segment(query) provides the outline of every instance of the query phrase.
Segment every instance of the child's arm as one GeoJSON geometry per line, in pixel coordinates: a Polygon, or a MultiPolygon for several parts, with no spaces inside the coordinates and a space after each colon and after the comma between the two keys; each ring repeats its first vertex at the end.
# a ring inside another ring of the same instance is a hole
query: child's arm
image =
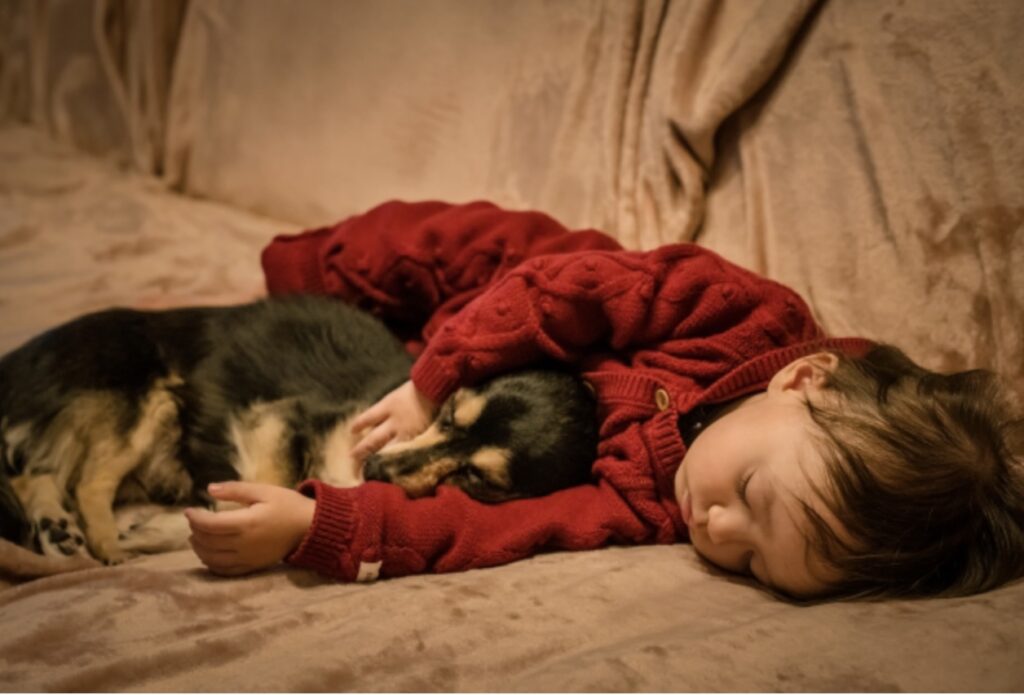
{"type": "Polygon", "coordinates": [[[541,257],[525,262],[499,280],[447,322],[430,341],[411,369],[411,378],[422,395],[440,404],[459,386],[476,384],[496,375],[549,360],[575,365],[584,370],[615,368],[635,364],[680,375],[706,385],[751,357],[782,347],[824,336],[803,300],[791,290],[731,264],[710,251],[691,245],[674,245],[647,252],[584,252],[541,257]]]}
{"type": "Polygon", "coordinates": [[[494,280],[524,260],[540,255],[592,249],[619,249],[619,244],[608,236],[593,230],[571,232],[552,218],[537,212],[511,212],[483,202],[455,205],[437,202],[408,203],[392,201],[332,226],[278,237],[263,251],[262,262],[270,294],[295,293],[329,294],[376,313],[408,338],[419,338],[418,332],[430,318],[426,333],[431,332],[494,280]]]}
{"type": "Polygon", "coordinates": [[[612,543],[670,542],[675,539],[668,519],[657,527],[642,521],[617,489],[605,482],[571,488],[546,497],[488,505],[471,499],[457,488],[442,485],[435,496],[410,500],[398,486],[371,482],[355,488],[335,488],[318,481],[309,481],[300,488],[305,494],[268,485],[230,482],[210,491],[217,498],[251,505],[237,510],[217,512],[190,508],[186,513],[192,529],[191,545],[204,564],[217,575],[236,576],[276,565],[283,560],[345,582],[428,572],[447,572],[505,564],[547,549],[580,550],[597,548],[612,543]]]}

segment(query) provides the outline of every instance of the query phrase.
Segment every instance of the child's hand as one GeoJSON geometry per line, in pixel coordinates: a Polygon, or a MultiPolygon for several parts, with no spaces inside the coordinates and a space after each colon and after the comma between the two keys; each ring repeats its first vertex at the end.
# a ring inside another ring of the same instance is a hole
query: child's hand
{"type": "Polygon", "coordinates": [[[433,420],[437,410],[437,406],[417,390],[411,379],[385,396],[381,400],[358,417],[353,423],[353,432],[358,435],[362,431],[371,428],[352,451],[353,458],[358,461],[362,461],[369,455],[379,450],[395,437],[400,440],[412,438],[423,432],[433,420]]]}
{"type": "Polygon", "coordinates": [[[217,512],[199,508],[190,508],[185,511],[192,533],[190,541],[194,551],[203,563],[215,574],[229,576],[241,575],[278,564],[297,547],[312,524],[316,502],[292,489],[265,484],[232,481],[209,486],[209,492],[215,499],[240,503],[247,506],[229,511],[217,512]]]}

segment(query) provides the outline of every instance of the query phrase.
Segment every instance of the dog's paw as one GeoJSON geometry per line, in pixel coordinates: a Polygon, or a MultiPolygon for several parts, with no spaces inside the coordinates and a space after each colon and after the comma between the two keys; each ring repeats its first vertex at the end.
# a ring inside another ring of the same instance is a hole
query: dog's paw
{"type": "Polygon", "coordinates": [[[66,516],[53,517],[43,516],[36,523],[36,532],[41,551],[47,557],[64,557],[76,555],[89,555],[86,545],[85,535],[74,520],[66,516]]]}
{"type": "Polygon", "coordinates": [[[97,543],[92,546],[92,554],[106,565],[117,565],[122,563],[131,557],[130,553],[120,547],[119,543],[115,540],[113,543],[97,543]]]}

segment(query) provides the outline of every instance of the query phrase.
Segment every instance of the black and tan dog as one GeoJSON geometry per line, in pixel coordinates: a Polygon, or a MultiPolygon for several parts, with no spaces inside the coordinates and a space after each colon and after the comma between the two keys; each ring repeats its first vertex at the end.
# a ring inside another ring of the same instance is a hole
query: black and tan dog
{"type": "Polygon", "coordinates": [[[377,319],[330,299],[297,296],[226,308],[190,308],[152,312],[118,309],[88,315],[44,333],[0,360],[0,520],[3,536],[53,556],[89,552],[105,562],[118,562],[133,553],[164,549],[184,542],[180,513],[171,535],[151,518],[144,523],[127,513],[120,520],[114,510],[145,502],[167,508],[211,503],[204,491],[210,481],[240,479],[289,486],[309,477],[348,487],[369,479],[396,482],[411,496],[430,494],[440,483],[458,486],[472,497],[488,502],[540,495],[587,480],[596,449],[594,400],[578,378],[553,370],[526,371],[494,379],[476,388],[459,390],[442,408],[428,431],[410,441],[390,445],[366,460],[365,471],[349,456],[355,441],[349,424],[355,415],[408,378],[411,361],[401,345],[377,319]]]}

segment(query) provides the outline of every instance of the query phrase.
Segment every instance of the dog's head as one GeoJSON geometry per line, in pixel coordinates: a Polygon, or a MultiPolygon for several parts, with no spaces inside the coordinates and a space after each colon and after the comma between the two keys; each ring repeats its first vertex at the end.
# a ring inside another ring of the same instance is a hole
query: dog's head
{"type": "Polygon", "coordinates": [[[531,370],[500,377],[474,388],[459,389],[440,409],[438,417],[425,432],[412,440],[390,444],[365,460],[364,478],[395,483],[415,498],[433,493],[440,484],[455,485],[477,500],[492,502],[543,495],[587,481],[596,454],[597,428],[594,398],[579,378],[557,371],[531,370]]]}

